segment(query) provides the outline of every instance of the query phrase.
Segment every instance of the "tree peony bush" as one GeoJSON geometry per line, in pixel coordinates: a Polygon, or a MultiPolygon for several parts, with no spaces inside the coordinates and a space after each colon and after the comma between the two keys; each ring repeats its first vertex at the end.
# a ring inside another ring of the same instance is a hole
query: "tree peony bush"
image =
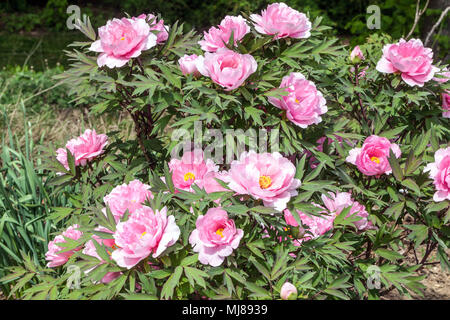
{"type": "Polygon", "coordinates": [[[57,78],[69,85],[75,98],[95,96],[101,101],[91,107],[92,115],[125,111],[134,120],[135,137],[126,139],[116,132],[101,133],[106,135],[84,153],[67,145],[68,153],[49,151],[45,167],[59,174],[47,182],[61,191],[68,185],[74,186],[69,207],[55,208],[50,218],[78,226],[82,235],[66,240],[61,260],[53,245],[49,245],[50,269],[18,272],[39,284],[23,292],[25,298],[44,297],[64,299],[378,299],[396,288],[402,295],[421,294],[423,276],[416,273],[429,264],[439,263],[443,270],[450,267],[446,251],[450,243],[450,193],[449,118],[445,116],[449,83],[441,80],[447,70],[419,40],[398,40],[375,34],[355,49],[344,46],[328,35],[329,27],[320,25],[321,18],[312,19],[307,12],[277,2],[258,13],[229,17],[200,36],[177,22],[166,28],[163,14],[149,20],[146,13],[137,18],[117,17],[96,32],[88,21],[77,26],[91,41],[74,43],[76,49],[67,54],[73,66],[57,78]],[[65,286],[73,267],[81,270],[80,287],[65,286]],[[155,40],[166,31],[166,39],[155,40]]]}

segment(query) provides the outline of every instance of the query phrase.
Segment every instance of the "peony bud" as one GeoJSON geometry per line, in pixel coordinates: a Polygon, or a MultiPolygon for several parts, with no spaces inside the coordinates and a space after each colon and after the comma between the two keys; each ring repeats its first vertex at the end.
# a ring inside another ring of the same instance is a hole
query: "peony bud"
{"type": "Polygon", "coordinates": [[[350,55],[350,59],[352,63],[357,64],[364,60],[365,60],[365,58],[359,46],[356,46],[352,51],[350,55]]]}
{"type": "Polygon", "coordinates": [[[281,288],[281,292],[280,295],[283,300],[296,300],[297,298],[298,293],[296,287],[292,284],[289,282],[285,282],[281,288]]]}

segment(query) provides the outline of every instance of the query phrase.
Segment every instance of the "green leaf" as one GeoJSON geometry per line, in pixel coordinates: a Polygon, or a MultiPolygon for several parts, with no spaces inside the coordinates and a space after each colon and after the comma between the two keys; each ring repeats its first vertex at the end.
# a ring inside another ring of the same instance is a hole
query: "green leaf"
{"type": "Polygon", "coordinates": [[[175,288],[178,284],[183,271],[183,267],[179,266],[177,266],[174,271],[173,273],[165,283],[162,289],[161,294],[161,298],[164,299],[168,299],[172,298],[173,294],[175,288]]]}
{"type": "Polygon", "coordinates": [[[403,255],[391,250],[380,248],[376,250],[375,249],[375,253],[384,258],[389,260],[390,261],[394,261],[405,258],[403,256],[403,255]]]}

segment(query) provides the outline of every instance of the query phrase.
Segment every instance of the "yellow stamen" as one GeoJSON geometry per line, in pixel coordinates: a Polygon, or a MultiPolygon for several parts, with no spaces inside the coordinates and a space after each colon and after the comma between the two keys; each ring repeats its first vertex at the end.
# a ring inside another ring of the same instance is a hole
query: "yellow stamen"
{"type": "Polygon", "coordinates": [[[144,231],[141,235],[140,239],[141,238],[148,232],[146,232],[144,231]]]}
{"type": "Polygon", "coordinates": [[[185,174],[184,177],[184,181],[186,181],[191,180],[189,179],[195,180],[195,175],[193,173],[189,172],[185,174]]]}
{"type": "Polygon", "coordinates": [[[297,103],[299,103],[301,102],[297,99],[295,99],[296,104],[297,103]]]}
{"type": "Polygon", "coordinates": [[[220,235],[222,238],[224,237],[223,234],[224,229],[223,228],[219,228],[216,232],[216,234],[220,235]]]}
{"type": "Polygon", "coordinates": [[[266,188],[270,187],[270,186],[272,183],[272,181],[270,177],[268,176],[260,176],[259,181],[260,186],[262,189],[266,189],[266,188]]]}
{"type": "Polygon", "coordinates": [[[124,39],[125,41],[125,37],[123,37],[119,39],[123,41],[124,39]]]}
{"type": "Polygon", "coordinates": [[[376,162],[378,165],[380,162],[380,161],[378,157],[372,156],[374,157],[372,157],[369,159],[373,162],[376,162]]]}

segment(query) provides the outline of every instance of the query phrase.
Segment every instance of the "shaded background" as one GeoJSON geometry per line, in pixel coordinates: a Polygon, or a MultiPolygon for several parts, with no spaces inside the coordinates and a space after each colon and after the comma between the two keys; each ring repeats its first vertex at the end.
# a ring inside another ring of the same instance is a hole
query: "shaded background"
{"type": "MultiPolygon", "coordinates": [[[[109,18],[124,16],[123,12],[133,15],[152,12],[161,14],[166,23],[172,24],[177,20],[184,22],[187,29],[193,28],[202,31],[219,22],[226,14],[236,15],[243,11],[247,13],[259,11],[275,1],[259,0],[218,0],[214,1],[196,0],[187,1],[179,0],[107,0],[87,1],[65,0],[5,0],[0,3],[0,68],[8,66],[28,64],[37,70],[42,70],[60,64],[67,66],[62,50],[71,42],[83,38],[78,31],[66,29],[66,21],[69,15],[66,11],[69,5],[78,5],[81,9],[81,14],[87,14],[95,27],[103,26],[109,18]]],[[[375,32],[387,32],[395,39],[406,35],[413,25],[417,0],[284,0],[288,5],[302,12],[309,12],[311,17],[324,16],[323,23],[334,27],[333,33],[342,38],[343,42],[353,45],[362,43],[369,34],[375,32]],[[365,9],[374,3],[381,8],[381,30],[369,30],[366,25],[367,14],[365,9]]],[[[450,5],[450,0],[429,0],[428,8],[419,23],[413,36],[424,39],[429,30],[436,21],[444,8],[450,5]]],[[[449,36],[449,19],[447,15],[437,31],[438,36],[433,38],[433,49],[441,59],[448,60],[449,36]]],[[[426,0],[421,0],[421,6],[425,4],[426,0]]]]}

